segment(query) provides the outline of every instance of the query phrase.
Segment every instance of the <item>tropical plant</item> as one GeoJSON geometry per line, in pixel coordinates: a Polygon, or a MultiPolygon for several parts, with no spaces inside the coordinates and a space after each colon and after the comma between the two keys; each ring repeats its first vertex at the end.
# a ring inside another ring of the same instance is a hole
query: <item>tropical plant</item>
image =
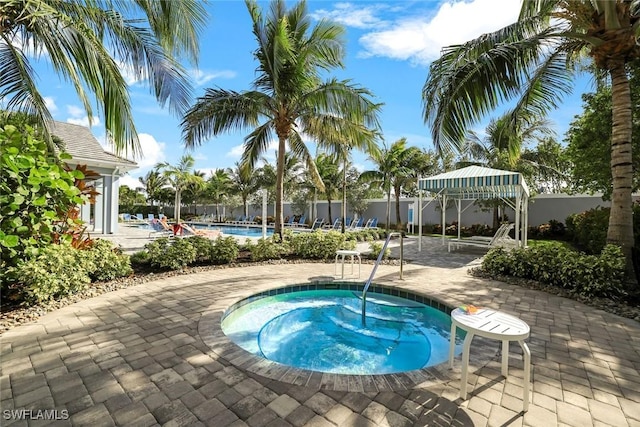
{"type": "Polygon", "coordinates": [[[207,180],[205,190],[207,196],[215,205],[215,214],[218,221],[220,220],[219,207],[230,194],[233,190],[233,183],[227,171],[223,169],[216,169],[207,180]]]}
{"type": "Polygon", "coordinates": [[[276,168],[276,200],[275,233],[281,235],[283,220],[284,177],[285,155],[288,146],[294,155],[306,162],[310,170],[314,172],[313,160],[301,135],[330,143],[338,139],[362,142],[375,136],[367,127],[378,127],[377,114],[368,91],[349,82],[332,79],[326,82],[320,81],[320,73],[343,65],[344,45],[342,38],[344,30],[341,26],[322,20],[312,27],[305,2],[296,3],[287,11],[284,0],[272,0],[268,16],[264,16],[254,0],[246,0],[258,46],[254,54],[258,62],[257,76],[253,83],[253,90],[239,92],[217,88],[208,89],[187,112],[182,123],[183,133],[187,147],[193,147],[212,137],[231,130],[250,128],[254,130],[246,137],[242,163],[253,167],[267,148],[274,132],[278,140],[276,168]]]}
{"type": "Polygon", "coordinates": [[[320,153],[316,158],[315,162],[317,169],[317,171],[324,185],[323,191],[321,191],[328,203],[328,223],[333,224],[332,211],[332,202],[335,198],[339,189],[342,174],[339,168],[339,163],[337,156],[324,153],[320,153]]]}
{"type": "Polygon", "coordinates": [[[380,186],[385,193],[387,199],[386,220],[386,229],[390,228],[391,191],[393,190],[395,194],[396,204],[396,219],[397,227],[402,228],[402,223],[400,209],[400,199],[402,187],[408,184],[410,180],[417,178],[415,157],[420,154],[420,150],[416,147],[406,147],[406,138],[401,138],[392,144],[391,147],[383,149],[373,153],[370,158],[377,167],[377,169],[363,172],[360,176],[360,180],[372,182],[380,186]]]}
{"type": "Polygon", "coordinates": [[[598,77],[608,77],[612,88],[612,133],[611,144],[612,206],[606,242],[621,245],[627,261],[627,278],[635,282],[631,257],[633,242],[632,207],[631,193],[633,180],[632,133],[632,110],[627,65],[640,56],[637,24],[640,13],[640,2],[636,0],[542,0],[523,2],[517,22],[494,32],[462,44],[444,48],[441,57],[432,63],[423,89],[424,119],[431,129],[434,143],[438,149],[447,150],[459,148],[469,127],[503,101],[516,99],[513,113],[515,118],[523,112],[530,116],[543,115],[558,105],[562,95],[570,92],[573,75],[580,71],[585,57],[591,58],[598,77]]]}
{"type": "Polygon", "coordinates": [[[250,196],[258,190],[258,184],[256,175],[246,168],[243,168],[237,161],[232,168],[226,169],[231,181],[231,186],[233,194],[241,196],[244,216],[248,216],[248,201],[250,196]]]}
{"type": "Polygon", "coordinates": [[[195,162],[194,158],[189,155],[183,155],[180,159],[177,165],[172,165],[166,162],[157,164],[156,168],[162,171],[163,175],[167,178],[168,182],[175,191],[174,208],[174,218],[178,223],[180,220],[180,212],[182,192],[190,185],[194,183],[203,184],[203,179],[199,176],[193,174],[193,169],[195,162]]]}
{"type": "Polygon", "coordinates": [[[189,205],[189,204],[193,205],[193,211],[197,216],[197,207],[199,202],[206,203],[210,200],[209,194],[206,190],[206,172],[197,170],[192,171],[193,179],[186,185],[181,197],[183,203],[189,205]]]}
{"type": "Polygon", "coordinates": [[[150,171],[143,177],[139,177],[138,179],[144,190],[146,194],[146,199],[153,207],[160,199],[160,193],[163,187],[167,185],[166,175],[165,177],[159,170],[155,169],[150,171]]]}
{"type": "Polygon", "coordinates": [[[204,27],[207,17],[203,4],[196,0],[188,0],[169,3],[157,0],[145,1],[114,0],[106,2],[85,1],[31,0],[3,0],[0,4],[0,103],[12,110],[23,111],[33,115],[46,133],[47,141],[51,141],[46,125],[53,120],[38,89],[30,59],[46,56],[57,73],[72,84],[90,119],[94,116],[90,97],[95,97],[105,124],[118,153],[139,154],[140,148],[132,116],[127,84],[123,74],[130,71],[138,80],[148,80],[153,93],[161,104],[168,104],[172,111],[181,112],[187,107],[190,97],[189,82],[178,60],[187,59],[194,63],[197,57],[199,33],[204,27]]]}
{"type": "MultiPolygon", "coordinates": [[[[612,189],[611,151],[612,125],[612,88],[602,85],[593,93],[582,94],[583,108],[582,113],[574,118],[566,134],[566,154],[572,165],[570,179],[571,190],[582,193],[602,192],[604,200],[610,200],[612,189]]],[[[634,193],[640,188],[640,175],[637,171],[640,167],[640,121],[637,117],[633,122],[632,138],[634,173],[633,188],[634,193]]],[[[635,112],[640,104],[640,61],[634,61],[630,69],[630,86],[632,103],[635,112]]]]}
{"type": "Polygon", "coordinates": [[[61,230],[59,225],[69,211],[88,201],[90,195],[83,195],[80,189],[74,185],[76,180],[85,178],[81,170],[67,170],[60,161],[71,158],[67,153],[61,153],[57,156],[50,154],[44,141],[34,138],[33,130],[29,127],[20,130],[11,124],[0,128],[0,145],[3,149],[0,153],[0,206],[0,284],[5,285],[11,273],[11,267],[15,267],[19,261],[36,256],[41,249],[53,243],[58,237],[61,230]]]}

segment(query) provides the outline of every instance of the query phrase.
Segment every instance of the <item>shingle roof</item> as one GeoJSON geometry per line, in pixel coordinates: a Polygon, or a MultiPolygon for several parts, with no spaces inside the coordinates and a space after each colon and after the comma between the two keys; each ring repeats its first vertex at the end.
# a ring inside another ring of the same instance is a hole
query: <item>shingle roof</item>
{"type": "Polygon", "coordinates": [[[51,133],[61,139],[65,143],[64,150],[72,156],[74,160],[89,164],[100,165],[104,165],[125,168],[129,170],[133,169],[137,167],[137,163],[105,151],[88,127],[62,122],[55,121],[51,128],[51,133]]]}

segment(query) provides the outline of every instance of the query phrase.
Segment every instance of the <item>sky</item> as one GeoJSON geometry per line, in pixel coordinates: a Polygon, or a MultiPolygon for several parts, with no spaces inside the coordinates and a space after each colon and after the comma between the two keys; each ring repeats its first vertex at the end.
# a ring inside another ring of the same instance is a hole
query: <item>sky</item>
{"type": "MultiPolygon", "coordinates": [[[[514,22],[519,12],[520,0],[424,0],[360,1],[342,2],[311,0],[306,4],[313,20],[327,18],[343,25],[346,30],[346,53],[344,69],[338,69],[330,75],[342,79],[349,79],[373,92],[375,102],[384,104],[380,117],[384,143],[388,146],[404,136],[409,145],[433,150],[429,127],[424,124],[421,91],[428,75],[429,64],[438,57],[441,47],[466,41],[514,22]]],[[[121,183],[132,188],[140,186],[138,179],[160,162],[176,163],[183,154],[191,154],[196,160],[195,169],[203,171],[232,167],[239,161],[243,150],[243,140],[250,130],[218,136],[187,152],[181,140],[180,118],[161,108],[144,83],[128,80],[133,113],[142,148],[142,156],[134,159],[139,167],[123,178],[121,183]]],[[[203,95],[206,88],[217,86],[224,89],[243,91],[251,89],[257,64],[252,53],[257,46],[251,30],[251,21],[243,0],[212,0],[207,7],[211,17],[201,40],[198,68],[187,65],[193,86],[194,99],[203,95]]],[[[35,66],[38,77],[38,85],[55,120],[89,126],[87,116],[73,89],[58,77],[43,60],[35,66]]],[[[549,117],[561,141],[572,119],[581,112],[581,93],[593,90],[588,79],[584,78],[577,81],[572,95],[566,98],[561,108],[551,113],[549,117]]],[[[113,151],[105,143],[105,126],[98,115],[91,124],[91,130],[107,151],[113,151]]],[[[365,155],[354,151],[352,159],[359,171],[374,168],[365,155]]],[[[498,111],[472,129],[481,133],[491,117],[500,116],[498,111]]],[[[275,164],[274,142],[265,157],[275,164]]],[[[264,10],[269,2],[260,1],[264,10]]]]}

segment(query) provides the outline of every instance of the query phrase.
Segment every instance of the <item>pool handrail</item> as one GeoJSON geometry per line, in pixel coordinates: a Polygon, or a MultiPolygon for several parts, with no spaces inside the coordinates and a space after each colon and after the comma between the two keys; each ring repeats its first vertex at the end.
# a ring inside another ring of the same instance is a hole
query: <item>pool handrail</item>
{"type": "Polygon", "coordinates": [[[389,233],[381,251],[380,252],[369,277],[364,286],[362,296],[362,325],[366,327],[366,297],[368,289],[370,286],[380,263],[381,262],[387,247],[390,241],[393,236],[400,236],[401,249],[400,252],[400,278],[402,279],[403,250],[403,234],[400,232],[393,232],[389,233]]]}

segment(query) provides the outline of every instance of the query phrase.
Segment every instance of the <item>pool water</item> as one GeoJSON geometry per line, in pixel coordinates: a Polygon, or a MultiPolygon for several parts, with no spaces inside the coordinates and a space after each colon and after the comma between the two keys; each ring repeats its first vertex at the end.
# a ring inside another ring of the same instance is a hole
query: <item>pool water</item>
{"type": "MultiPolygon", "coordinates": [[[[361,293],[345,290],[320,290],[295,292],[264,297],[244,305],[228,313],[222,321],[222,329],[229,338],[247,351],[279,363],[315,371],[345,374],[386,374],[419,369],[448,361],[448,353],[451,322],[450,316],[439,310],[417,302],[393,296],[373,293],[367,294],[367,318],[366,327],[361,326],[361,293]]],[[[458,353],[461,341],[457,340],[458,353]]]]}
{"type": "MultiPolygon", "coordinates": [[[[232,225],[225,225],[190,223],[189,224],[194,228],[202,230],[219,230],[225,235],[230,235],[240,237],[262,237],[262,226],[257,226],[249,227],[240,225],[236,226],[232,225]]],[[[138,228],[152,230],[152,227],[147,223],[137,225],[138,228]]],[[[267,229],[267,236],[273,235],[273,227],[267,229]]]]}

